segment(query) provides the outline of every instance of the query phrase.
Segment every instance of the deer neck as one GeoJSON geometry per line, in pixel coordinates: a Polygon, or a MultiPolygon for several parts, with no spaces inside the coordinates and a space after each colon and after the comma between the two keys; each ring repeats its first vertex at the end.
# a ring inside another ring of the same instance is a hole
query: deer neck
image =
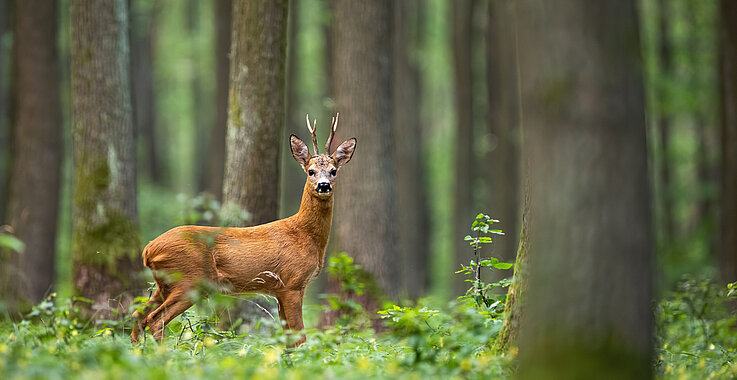
{"type": "Polygon", "coordinates": [[[318,245],[321,249],[320,254],[324,255],[330,233],[334,200],[333,196],[327,199],[320,199],[312,195],[310,189],[308,181],[304,188],[300,208],[296,216],[296,220],[300,228],[308,234],[318,245]]]}

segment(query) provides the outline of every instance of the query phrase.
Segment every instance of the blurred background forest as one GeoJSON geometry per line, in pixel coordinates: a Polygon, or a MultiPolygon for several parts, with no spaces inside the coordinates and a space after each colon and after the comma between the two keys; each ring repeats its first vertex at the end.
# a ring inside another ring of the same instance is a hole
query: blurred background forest
{"type": "MultiPolygon", "coordinates": [[[[396,2],[389,25],[395,35],[383,34],[386,58],[393,57],[392,113],[374,116],[388,125],[378,126],[352,118],[353,128],[380,130],[379,149],[391,162],[391,170],[372,180],[384,181],[396,189],[387,229],[394,232],[393,252],[402,257],[405,274],[395,277],[404,296],[438,295],[446,298],[455,293],[449,272],[469,255],[463,237],[476,213],[483,211],[498,219],[507,235],[495,242],[491,255],[513,261],[519,227],[519,132],[515,124],[515,69],[514,22],[504,1],[462,1],[431,0],[396,2]]],[[[129,19],[131,101],[133,105],[141,246],[174,225],[204,221],[194,210],[212,208],[209,202],[221,200],[224,171],[231,9],[229,1],[130,0],[129,19]]],[[[718,5],[716,1],[678,0],[641,0],[638,5],[647,99],[648,150],[660,284],[666,287],[687,272],[716,276],[720,182],[720,127],[718,5]]],[[[18,85],[41,86],[37,91],[58,95],[61,104],[40,133],[59,137],[47,142],[57,155],[48,165],[17,167],[40,177],[58,177],[58,196],[41,197],[39,207],[58,210],[58,217],[42,221],[57,232],[45,234],[44,252],[26,252],[54,263],[53,272],[36,279],[46,291],[54,286],[64,293],[71,292],[73,164],[69,1],[60,1],[54,11],[33,21],[43,23],[46,43],[55,48],[58,83],[18,83],[15,65],[28,64],[13,55],[23,51],[14,32],[14,1],[2,0],[0,85],[0,214],[5,225],[12,221],[12,161],[22,156],[21,109],[16,109],[18,85]]],[[[289,16],[284,130],[274,125],[280,152],[278,217],[289,216],[298,209],[304,175],[287,153],[288,134],[308,135],[302,118],[309,113],[325,126],[333,112],[351,113],[336,107],[335,55],[340,53],[332,29],[337,16],[328,1],[295,0],[290,3],[289,16]]],[[[359,156],[372,161],[383,157],[364,157],[370,153],[359,137],[359,156]]],[[[21,237],[37,240],[32,231],[21,237]]]]}
{"type": "MultiPolygon", "coordinates": [[[[318,120],[318,134],[323,142],[331,115],[342,113],[336,141],[358,137],[357,154],[338,179],[336,212],[329,253],[346,252],[364,266],[391,299],[426,297],[449,299],[466,292],[463,277],[452,274],[474,253],[463,239],[478,212],[489,214],[506,233],[482,254],[514,263],[522,226],[526,158],[521,129],[531,125],[530,156],[547,160],[543,142],[551,140],[551,149],[580,150],[574,140],[554,142],[581,132],[560,128],[565,112],[536,113],[534,101],[568,105],[573,120],[601,120],[602,130],[634,129],[629,138],[612,138],[614,162],[632,168],[633,183],[650,192],[624,208],[635,212],[612,215],[618,238],[630,226],[635,249],[622,251],[621,261],[636,257],[633,267],[643,263],[644,295],[651,266],[656,297],[688,274],[722,283],[737,281],[737,235],[735,135],[737,36],[735,2],[726,0],[638,0],[633,8],[612,6],[548,7],[525,5],[521,12],[512,0],[408,0],[359,6],[348,1],[290,0],[282,36],[271,45],[275,51],[235,39],[237,20],[255,21],[228,0],[131,0],[101,21],[90,18],[76,1],[43,2],[0,0],[0,223],[5,247],[3,300],[37,302],[53,290],[67,297],[77,292],[91,299],[106,299],[124,291],[140,266],[140,248],[161,233],[180,224],[254,225],[294,214],[298,210],[305,174],[289,155],[288,134],[306,138],[305,113],[318,120]],[[587,119],[589,110],[609,107],[604,89],[620,89],[616,83],[574,93],[563,79],[535,88],[536,77],[546,75],[548,66],[534,67],[539,58],[576,65],[575,46],[589,46],[590,38],[610,42],[617,49],[602,53],[600,72],[581,66],[581,77],[636,83],[619,94],[634,106],[615,103],[597,119],[587,119]],[[264,79],[284,83],[270,92],[253,91],[254,100],[238,100],[244,90],[232,62],[265,72],[264,79]],[[270,123],[244,133],[233,119],[244,101],[253,103],[270,123]],[[597,35],[583,20],[580,34],[560,27],[581,14],[625,34],[627,42],[606,40],[607,29],[597,35]],[[543,44],[545,34],[570,37],[564,45],[543,44]],[[92,125],[101,112],[112,127],[99,132],[92,125]],[[541,30],[536,22],[544,16],[561,29],[541,30]],[[249,51],[276,61],[249,62],[249,51]],[[646,142],[646,162],[633,155],[646,142]],[[97,62],[92,48],[111,53],[97,62]],[[97,33],[104,36],[95,44],[84,39],[97,33]],[[654,254],[635,255],[651,243],[654,254]],[[101,208],[115,211],[98,221],[101,208]],[[116,105],[104,109],[108,94],[116,105]],[[100,171],[94,158],[109,164],[100,171]],[[647,181],[636,182],[641,168],[647,181]],[[241,42],[246,53],[234,53],[241,42]]],[[[586,196],[586,186],[565,194],[565,185],[546,187],[545,166],[531,162],[532,200],[565,203],[586,196]]],[[[631,180],[626,170],[598,173],[607,178],[589,183],[604,195],[598,184],[631,180]]],[[[555,226],[555,206],[543,206],[544,228],[565,233],[565,226],[555,226]]],[[[600,219],[577,219],[581,213],[560,213],[560,224],[575,226],[600,219]]],[[[310,291],[316,294],[330,286],[322,275],[310,291]]],[[[576,274],[579,256],[571,255],[570,270],[576,274]]],[[[604,198],[593,197],[587,207],[595,209],[604,198]]],[[[614,274],[616,281],[628,281],[629,275],[614,274]]],[[[562,233],[560,239],[584,237],[562,233]]],[[[568,167],[572,179],[579,168],[568,167]]]]}

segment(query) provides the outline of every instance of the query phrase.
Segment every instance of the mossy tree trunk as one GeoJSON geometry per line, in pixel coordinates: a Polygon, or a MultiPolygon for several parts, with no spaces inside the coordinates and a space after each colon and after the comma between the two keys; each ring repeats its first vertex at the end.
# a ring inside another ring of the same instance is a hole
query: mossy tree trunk
{"type": "Polygon", "coordinates": [[[101,1],[73,0],[71,4],[72,43],[71,50],[71,71],[73,114],[74,172],[73,225],[74,285],[81,296],[94,300],[97,305],[106,306],[114,299],[122,295],[124,304],[131,294],[139,292],[144,284],[136,278],[142,268],[137,215],[137,191],[134,134],[130,93],[130,67],[128,29],[128,4],[127,0],[101,1]]]}
{"type": "Polygon", "coordinates": [[[523,126],[524,130],[523,155],[529,163],[530,202],[532,206],[529,229],[530,259],[530,280],[520,344],[519,378],[643,379],[652,377],[653,331],[652,296],[653,258],[644,104],[637,8],[634,0],[562,0],[551,8],[536,0],[519,0],[516,5],[523,126]]]}
{"type": "Polygon", "coordinates": [[[227,134],[227,157],[223,190],[223,199],[225,210],[244,209],[249,212],[251,217],[246,224],[255,225],[275,220],[278,212],[279,190],[279,162],[281,146],[288,142],[282,139],[285,109],[284,104],[288,0],[260,1],[233,0],[232,21],[229,104],[227,134]]]}
{"type": "MultiPolygon", "coordinates": [[[[720,7],[721,22],[719,29],[720,50],[721,104],[722,119],[721,124],[722,162],[722,187],[721,210],[722,215],[720,248],[718,257],[723,280],[727,282],[737,281],[737,174],[737,120],[737,24],[735,20],[737,16],[737,2],[730,0],[722,0],[720,7]]],[[[736,310],[737,305],[731,305],[736,310]]]]}
{"type": "Polygon", "coordinates": [[[393,114],[392,69],[393,60],[392,31],[394,5],[388,0],[367,1],[337,0],[333,4],[332,79],[336,111],[341,113],[339,126],[334,140],[337,144],[351,137],[357,137],[357,151],[349,165],[342,169],[336,184],[336,205],[333,234],[336,248],[349,254],[373,276],[383,291],[393,297],[399,296],[402,283],[402,265],[397,246],[398,239],[397,230],[393,114]]]}
{"type": "Polygon", "coordinates": [[[7,220],[15,235],[25,243],[25,252],[15,253],[4,264],[3,285],[4,300],[11,302],[15,301],[37,303],[52,289],[55,276],[55,248],[59,204],[60,170],[62,150],[58,55],[56,46],[58,12],[57,3],[41,0],[16,2],[14,27],[15,53],[13,58],[14,100],[14,132],[12,150],[12,165],[7,220]]]}
{"type": "Polygon", "coordinates": [[[512,282],[507,292],[504,317],[502,329],[499,334],[494,344],[494,350],[500,354],[505,354],[511,349],[518,347],[519,342],[518,339],[522,321],[525,313],[524,300],[527,292],[529,281],[529,273],[528,269],[529,259],[529,218],[530,214],[529,191],[528,184],[526,180],[523,187],[523,207],[522,220],[512,282]]]}

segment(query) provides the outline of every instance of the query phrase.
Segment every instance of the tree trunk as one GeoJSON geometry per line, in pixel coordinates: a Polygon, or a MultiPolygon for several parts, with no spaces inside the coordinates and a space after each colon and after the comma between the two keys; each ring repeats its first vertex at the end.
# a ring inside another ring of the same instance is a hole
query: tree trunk
{"type": "Polygon", "coordinates": [[[97,305],[107,306],[110,300],[123,295],[123,305],[146,284],[134,278],[141,266],[137,211],[137,193],[134,132],[131,106],[129,77],[130,69],[128,29],[128,9],[126,0],[108,1],[93,1],[73,0],[71,4],[72,42],[71,48],[74,161],[74,198],[73,203],[74,255],[74,283],[79,295],[94,300],[97,305]]]}
{"type": "MultiPolygon", "coordinates": [[[[454,184],[453,198],[455,203],[453,210],[453,232],[452,239],[455,249],[454,267],[460,270],[460,264],[469,262],[471,250],[468,244],[463,238],[469,233],[475,212],[472,201],[473,197],[472,189],[474,160],[473,149],[473,101],[471,49],[471,39],[473,0],[458,0],[453,7],[453,44],[455,85],[456,129],[454,177],[448,177],[453,178],[454,184]]],[[[454,294],[459,295],[464,293],[468,287],[462,276],[454,276],[453,287],[454,294]]]]}
{"type": "MultiPolygon", "coordinates": [[[[10,167],[10,125],[7,112],[8,108],[7,89],[7,85],[10,81],[10,75],[5,75],[8,57],[11,55],[2,43],[0,45],[0,225],[5,224],[5,219],[10,167]]],[[[7,28],[7,19],[10,8],[6,0],[0,0],[0,41],[4,40],[4,35],[7,28]]]]}
{"type": "Polygon", "coordinates": [[[530,215],[529,184],[526,179],[523,189],[523,208],[521,230],[519,236],[519,241],[514,268],[514,275],[506,296],[504,318],[502,328],[494,344],[494,350],[499,354],[505,354],[510,348],[517,347],[519,343],[519,334],[521,330],[521,326],[525,312],[524,302],[527,295],[529,280],[529,219],[530,215]]]}
{"type": "Polygon", "coordinates": [[[514,260],[517,244],[519,211],[519,148],[521,136],[519,128],[518,111],[518,86],[514,16],[514,3],[509,0],[500,0],[489,3],[487,34],[487,84],[489,107],[488,129],[491,136],[491,152],[484,167],[488,167],[487,171],[490,187],[489,209],[485,211],[492,217],[500,220],[499,227],[506,232],[506,236],[494,239],[493,256],[503,261],[514,260]]]}
{"type": "Polygon", "coordinates": [[[62,143],[57,42],[57,3],[43,0],[30,0],[16,3],[14,30],[15,54],[13,58],[14,97],[14,126],[15,130],[12,149],[12,165],[7,220],[15,235],[27,245],[23,254],[14,254],[7,266],[3,277],[9,288],[5,288],[5,300],[38,303],[48,294],[54,283],[57,221],[58,217],[62,143]]]}
{"type": "MultiPolygon", "coordinates": [[[[658,127],[661,156],[659,172],[662,210],[662,227],[666,244],[671,244],[675,233],[675,222],[673,214],[674,205],[672,191],[669,149],[671,122],[671,110],[670,93],[662,85],[658,92],[659,113],[657,122],[658,127]]],[[[670,29],[670,14],[668,6],[668,0],[658,0],[658,51],[660,75],[665,78],[671,78],[673,74],[672,46],[669,33],[670,29]]]]}
{"type": "Polygon", "coordinates": [[[223,192],[223,182],[225,166],[226,136],[228,113],[228,98],[230,57],[232,0],[219,0],[214,2],[215,12],[216,42],[215,46],[216,84],[216,118],[211,134],[210,151],[208,156],[209,164],[209,175],[207,191],[221,199],[223,192]]]}
{"type": "Polygon", "coordinates": [[[737,281],[737,120],[737,25],[734,21],[737,17],[737,2],[729,0],[721,0],[720,7],[721,22],[719,29],[720,54],[721,114],[722,167],[721,172],[722,182],[721,211],[722,215],[719,260],[722,277],[725,282],[732,282],[737,281]]]}
{"type": "Polygon", "coordinates": [[[223,193],[224,206],[226,210],[245,209],[252,215],[247,225],[257,225],[277,219],[279,194],[279,162],[281,146],[287,142],[281,139],[284,121],[284,102],[287,16],[288,4],[286,0],[262,2],[238,0],[233,3],[230,81],[227,140],[227,160],[223,193]]]}
{"type": "Polygon", "coordinates": [[[536,0],[522,0],[517,3],[517,17],[524,137],[524,157],[529,158],[530,204],[534,207],[530,215],[530,286],[521,344],[518,377],[526,379],[553,378],[652,378],[651,360],[653,351],[652,278],[652,250],[644,104],[637,11],[634,0],[567,0],[556,2],[556,7],[546,7],[536,0]]]}
{"type": "Polygon", "coordinates": [[[424,14],[424,5],[420,0],[395,1],[394,81],[394,129],[397,142],[395,148],[397,179],[396,177],[399,233],[399,249],[403,262],[404,291],[408,297],[415,299],[423,295],[429,286],[428,225],[427,199],[425,191],[426,185],[424,171],[423,136],[420,119],[420,76],[417,58],[421,20],[424,14]]]}
{"type": "Polygon", "coordinates": [[[337,249],[348,253],[374,277],[382,290],[393,297],[398,296],[401,285],[401,261],[398,255],[394,148],[392,84],[392,38],[393,4],[387,0],[366,2],[347,0],[337,0],[333,5],[333,37],[332,44],[334,96],[337,111],[341,113],[340,122],[334,142],[339,143],[351,137],[356,137],[358,142],[357,152],[350,163],[341,174],[336,187],[336,207],[334,223],[334,235],[337,249]]]}
{"type": "Polygon", "coordinates": [[[133,82],[133,101],[135,112],[135,124],[138,137],[143,145],[143,151],[141,167],[148,180],[154,183],[161,183],[161,177],[158,153],[156,147],[156,119],[155,114],[156,106],[155,85],[153,75],[154,47],[156,43],[157,27],[160,8],[160,1],[154,0],[152,4],[142,4],[142,1],[132,1],[132,21],[133,27],[131,31],[132,45],[131,53],[133,82]]]}

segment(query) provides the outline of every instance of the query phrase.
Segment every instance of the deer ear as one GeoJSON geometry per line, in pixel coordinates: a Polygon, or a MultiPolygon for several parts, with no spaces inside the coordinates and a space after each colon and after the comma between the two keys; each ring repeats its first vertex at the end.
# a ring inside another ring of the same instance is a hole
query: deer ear
{"type": "Polygon", "coordinates": [[[308,148],[304,142],[296,136],[292,134],[290,137],[290,141],[291,151],[294,158],[303,168],[307,165],[311,157],[311,155],[308,148]]]}
{"type": "Polygon", "coordinates": [[[336,163],[337,166],[340,167],[348,163],[351,159],[353,155],[357,142],[356,138],[352,138],[342,143],[331,156],[336,163]]]}

